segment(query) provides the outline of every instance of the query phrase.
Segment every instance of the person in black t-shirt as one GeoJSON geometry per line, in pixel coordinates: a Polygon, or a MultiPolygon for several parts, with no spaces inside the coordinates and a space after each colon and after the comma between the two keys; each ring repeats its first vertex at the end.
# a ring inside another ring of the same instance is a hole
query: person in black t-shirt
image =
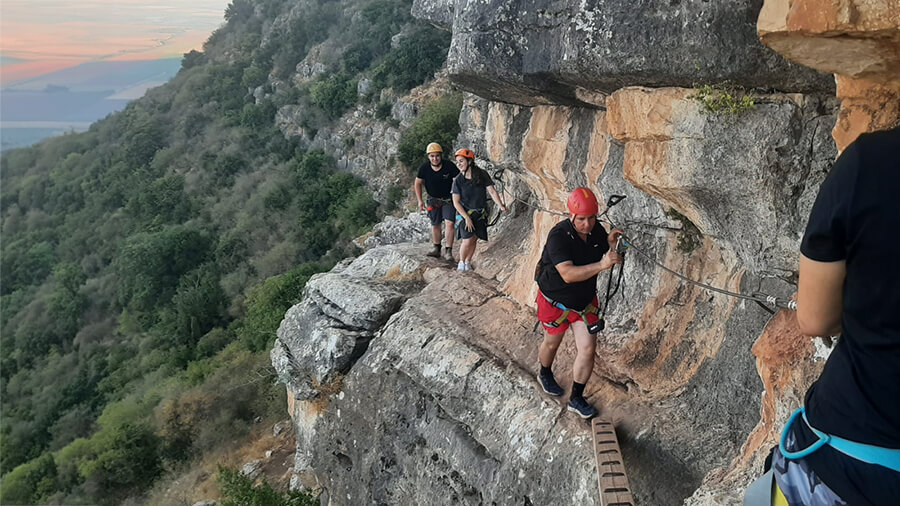
{"type": "Polygon", "coordinates": [[[802,333],[813,336],[841,335],[817,381],[809,389],[805,398],[805,416],[796,416],[784,430],[784,450],[776,449],[772,456],[775,479],[790,504],[894,505],[900,503],[900,233],[900,127],[862,135],[841,154],[819,190],[801,245],[796,317],[802,333]],[[804,456],[798,454],[819,440],[812,428],[833,437],[828,443],[804,456]],[[858,451],[855,442],[886,449],[879,458],[858,451]],[[852,442],[848,447],[834,437],[852,442]]]}
{"type": "Polygon", "coordinates": [[[443,256],[446,260],[453,261],[452,250],[454,239],[454,228],[455,211],[451,199],[451,188],[453,180],[460,172],[451,161],[442,159],[442,147],[437,143],[431,142],[425,150],[429,160],[419,168],[413,187],[420,211],[427,211],[432,227],[432,234],[433,248],[427,255],[433,257],[441,257],[441,223],[444,223],[444,238],[445,242],[443,256]],[[423,184],[428,195],[427,199],[423,201],[422,188],[423,184]]]}
{"type": "Polygon", "coordinates": [[[492,179],[487,173],[475,165],[474,153],[468,149],[461,149],[456,152],[456,161],[461,174],[453,180],[452,189],[452,198],[454,206],[458,214],[457,234],[462,241],[458,270],[463,271],[472,270],[471,261],[475,252],[477,239],[488,240],[487,227],[487,194],[499,205],[502,212],[508,211],[494,187],[492,179]]]}
{"type": "Polygon", "coordinates": [[[576,343],[576,357],[573,366],[573,386],[567,408],[585,419],[596,415],[596,409],[588,403],[582,394],[593,369],[596,341],[589,327],[599,322],[596,289],[597,274],[623,262],[622,258],[615,250],[615,244],[623,232],[617,229],[608,233],[597,220],[598,206],[596,197],[590,189],[582,187],[574,190],[568,198],[569,219],[559,223],[550,230],[535,276],[539,287],[537,298],[537,316],[547,333],[539,349],[540,370],[538,380],[543,390],[550,395],[558,396],[563,394],[563,390],[555,380],[551,367],[566,329],[571,326],[576,343]]]}

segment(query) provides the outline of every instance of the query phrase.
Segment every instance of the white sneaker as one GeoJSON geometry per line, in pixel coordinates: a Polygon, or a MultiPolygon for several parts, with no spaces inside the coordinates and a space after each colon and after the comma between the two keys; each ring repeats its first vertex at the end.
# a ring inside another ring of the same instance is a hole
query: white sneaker
{"type": "Polygon", "coordinates": [[[467,271],[474,271],[473,267],[471,266],[470,262],[464,262],[464,270],[467,271]]]}
{"type": "Polygon", "coordinates": [[[466,267],[466,263],[462,261],[461,260],[458,264],[458,266],[457,270],[459,271],[463,271],[467,270],[466,267]]]}

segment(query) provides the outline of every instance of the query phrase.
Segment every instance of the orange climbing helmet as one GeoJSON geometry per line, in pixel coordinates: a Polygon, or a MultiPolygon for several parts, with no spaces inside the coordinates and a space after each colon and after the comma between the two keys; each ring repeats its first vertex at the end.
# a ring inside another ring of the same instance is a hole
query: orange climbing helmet
{"type": "Polygon", "coordinates": [[[474,152],[469,149],[462,148],[457,151],[456,150],[455,156],[462,156],[471,160],[474,160],[475,158],[474,152]]]}
{"type": "Polygon", "coordinates": [[[569,196],[567,202],[567,207],[570,213],[576,215],[596,215],[599,210],[598,202],[596,196],[589,188],[583,187],[579,187],[572,191],[569,196]]]}

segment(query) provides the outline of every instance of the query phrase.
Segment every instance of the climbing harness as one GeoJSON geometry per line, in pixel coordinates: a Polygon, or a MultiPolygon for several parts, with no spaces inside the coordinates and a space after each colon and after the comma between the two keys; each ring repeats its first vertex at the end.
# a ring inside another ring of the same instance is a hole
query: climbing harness
{"type": "Polygon", "coordinates": [[[790,416],[782,432],[779,444],[779,449],[784,457],[791,460],[799,459],[807,456],[827,444],[836,450],[850,457],[863,462],[882,466],[900,473],[900,449],[885,448],[853,441],[825,433],[813,427],[806,418],[805,407],[800,407],[790,416]],[[799,416],[807,426],[818,438],[816,442],[804,449],[793,452],[786,450],[786,440],[791,425],[799,416]]]}
{"type": "MultiPolygon", "coordinates": [[[[847,456],[866,463],[879,465],[900,473],[900,449],[885,448],[853,441],[825,433],[813,427],[808,421],[804,407],[800,407],[789,417],[781,434],[778,447],[782,456],[789,460],[801,459],[828,445],[847,456]],[[803,449],[791,452],[787,450],[787,439],[792,425],[799,417],[818,438],[814,443],[803,449]]],[[[744,506],[774,506],[788,505],[785,497],[774,478],[773,469],[769,469],[765,474],[753,482],[746,490],[743,502],[744,506]]]]}
{"type": "MultiPolygon", "coordinates": [[[[486,209],[482,208],[476,208],[467,210],[467,214],[474,219],[476,219],[480,216],[484,219],[488,218],[486,209]]],[[[457,212],[456,219],[456,226],[459,227],[464,221],[463,217],[457,212]]]]}
{"type": "Polygon", "coordinates": [[[452,201],[446,198],[432,197],[429,196],[428,200],[432,200],[432,205],[428,205],[426,208],[427,211],[431,211],[437,209],[442,209],[443,205],[450,204],[452,205],[452,201]]]}
{"type": "Polygon", "coordinates": [[[539,291],[540,295],[550,304],[562,310],[562,313],[555,321],[543,323],[545,326],[557,328],[568,320],[569,315],[572,313],[578,314],[588,328],[589,333],[594,334],[602,330],[602,325],[598,330],[596,327],[601,321],[592,325],[588,322],[587,315],[591,314],[599,316],[599,308],[592,303],[590,303],[581,311],[566,307],[565,305],[548,297],[539,291]]]}

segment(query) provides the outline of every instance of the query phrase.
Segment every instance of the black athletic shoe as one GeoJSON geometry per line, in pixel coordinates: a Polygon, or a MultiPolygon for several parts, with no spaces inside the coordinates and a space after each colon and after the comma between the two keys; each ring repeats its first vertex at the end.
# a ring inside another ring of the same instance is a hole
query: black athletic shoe
{"type": "Polygon", "coordinates": [[[537,378],[544,392],[550,395],[555,396],[561,396],[564,392],[562,388],[556,381],[552,373],[548,374],[539,374],[537,378]]]}
{"type": "Polygon", "coordinates": [[[587,401],[584,397],[571,397],[567,406],[568,411],[574,412],[583,419],[588,419],[597,415],[597,410],[591,405],[587,401]]]}

